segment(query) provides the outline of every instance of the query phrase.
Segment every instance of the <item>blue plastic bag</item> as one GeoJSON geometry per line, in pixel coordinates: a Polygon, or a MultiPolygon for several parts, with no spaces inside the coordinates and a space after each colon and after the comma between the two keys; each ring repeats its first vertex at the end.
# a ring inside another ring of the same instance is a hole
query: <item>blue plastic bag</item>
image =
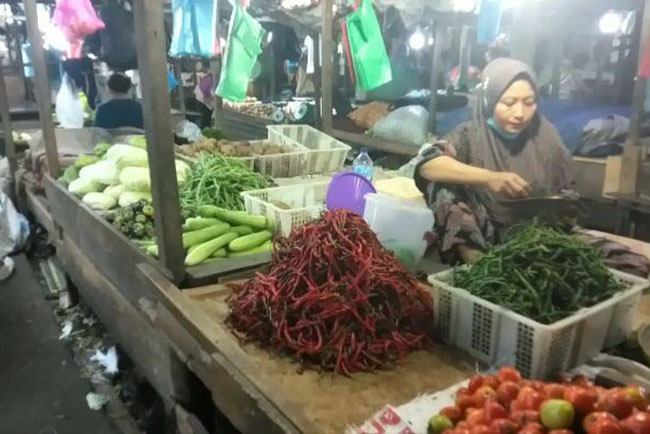
{"type": "Polygon", "coordinates": [[[483,0],[480,7],[477,25],[477,44],[489,44],[494,42],[499,34],[502,12],[501,0],[483,0]]]}
{"type": "Polygon", "coordinates": [[[176,57],[187,55],[191,56],[210,57],[216,55],[217,40],[217,36],[215,32],[216,24],[216,0],[173,0],[172,4],[173,18],[173,27],[172,40],[170,45],[169,56],[176,57]]]}

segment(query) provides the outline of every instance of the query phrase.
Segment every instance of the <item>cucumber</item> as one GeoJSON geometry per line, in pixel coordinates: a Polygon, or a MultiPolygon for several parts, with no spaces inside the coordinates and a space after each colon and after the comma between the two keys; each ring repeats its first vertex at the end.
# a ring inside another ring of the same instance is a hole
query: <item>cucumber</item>
{"type": "Polygon", "coordinates": [[[268,241],[261,245],[245,251],[239,252],[234,252],[229,254],[227,258],[234,258],[241,257],[253,254],[268,253],[272,253],[272,242],[268,241]]]}
{"type": "Polygon", "coordinates": [[[248,214],[244,211],[228,211],[213,205],[203,205],[197,208],[197,213],[200,217],[207,218],[212,218],[217,217],[217,214],[221,211],[225,211],[230,213],[244,215],[248,214]]]}
{"type": "Polygon", "coordinates": [[[227,256],[227,252],[225,248],[221,248],[213,253],[211,256],[211,258],[226,258],[227,256]]]}
{"type": "Polygon", "coordinates": [[[182,228],[184,232],[186,232],[203,229],[207,227],[215,225],[223,222],[214,218],[206,218],[198,217],[196,218],[188,218],[182,228]]]}
{"type": "Polygon", "coordinates": [[[240,237],[232,241],[228,246],[229,250],[236,253],[245,251],[256,247],[271,239],[273,235],[270,231],[262,231],[260,232],[254,233],[246,236],[240,237]]]}
{"type": "Polygon", "coordinates": [[[241,236],[252,234],[254,231],[250,226],[240,225],[242,226],[237,226],[231,227],[231,229],[230,230],[237,233],[241,236]]]}
{"type": "Polygon", "coordinates": [[[238,234],[234,232],[228,232],[214,239],[212,239],[201,244],[186,256],[185,261],[185,266],[194,266],[200,264],[210,257],[213,253],[222,248],[238,237],[238,234]]]}
{"type": "Polygon", "coordinates": [[[254,229],[266,229],[268,226],[268,219],[264,216],[257,216],[251,215],[237,211],[230,211],[217,208],[215,216],[220,219],[234,225],[243,225],[248,226],[254,229]]]}
{"type": "Polygon", "coordinates": [[[183,246],[186,250],[197,244],[200,244],[206,241],[213,239],[222,235],[228,231],[231,226],[226,223],[219,224],[213,225],[206,228],[194,231],[183,233],[182,237],[183,241],[183,246]]]}

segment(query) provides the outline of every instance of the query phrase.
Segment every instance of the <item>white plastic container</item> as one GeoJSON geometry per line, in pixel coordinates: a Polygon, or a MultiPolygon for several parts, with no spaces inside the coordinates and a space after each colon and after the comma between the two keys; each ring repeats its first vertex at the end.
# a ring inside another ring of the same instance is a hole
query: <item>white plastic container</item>
{"type": "Polygon", "coordinates": [[[509,365],[515,366],[525,377],[543,379],[556,372],[569,369],[585,362],[600,353],[602,349],[621,343],[631,334],[636,307],[644,290],[650,287],[650,281],[616,271],[610,270],[617,280],[627,288],[595,306],[583,309],[566,318],[549,325],[545,325],[473,295],[468,291],[450,286],[453,276],[453,269],[429,277],[434,304],[434,320],[436,333],[441,341],[452,344],[465,350],[475,358],[492,366],[509,365]]]}
{"type": "Polygon", "coordinates": [[[253,154],[255,161],[254,165],[257,172],[261,174],[275,178],[289,178],[304,175],[306,172],[306,167],[308,155],[307,149],[291,139],[287,139],[282,141],[272,140],[258,140],[250,141],[251,145],[272,142],[282,147],[285,152],[281,154],[264,155],[258,154],[253,154]]]}
{"type": "Polygon", "coordinates": [[[365,196],[366,202],[364,218],[371,228],[377,235],[382,244],[392,250],[408,251],[412,256],[412,265],[415,266],[423,258],[427,245],[425,234],[433,229],[434,219],[432,211],[423,204],[378,193],[370,193],[365,196]]]}
{"type": "Polygon", "coordinates": [[[268,217],[273,227],[280,229],[283,236],[288,236],[293,228],[300,226],[318,218],[326,208],[325,201],[329,181],[307,184],[302,184],[258,190],[247,191],[240,193],[244,200],[246,213],[268,217]]]}

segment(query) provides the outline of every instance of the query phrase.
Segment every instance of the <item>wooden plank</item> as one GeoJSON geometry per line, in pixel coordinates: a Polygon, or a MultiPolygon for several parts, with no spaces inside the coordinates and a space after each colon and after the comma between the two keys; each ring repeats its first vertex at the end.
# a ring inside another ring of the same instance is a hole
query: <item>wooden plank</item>
{"type": "Polygon", "coordinates": [[[354,133],[337,129],[333,129],[330,133],[330,135],[348,143],[362,146],[381,151],[402,155],[413,156],[417,155],[418,149],[412,146],[385,140],[363,134],[354,133]]]}
{"type": "Polygon", "coordinates": [[[145,78],[142,82],[144,125],[145,125],[153,201],[155,211],[154,218],[161,261],[164,266],[171,271],[175,281],[180,281],[184,276],[184,250],[182,246],[181,229],[182,224],[176,175],[173,137],[171,121],[171,110],[168,92],[167,63],[163,3],[143,0],[133,1],[134,19],[139,24],[135,27],[137,48],[138,64],[141,76],[145,78]]]}
{"type": "Polygon", "coordinates": [[[58,177],[60,173],[60,166],[52,116],[52,106],[47,72],[41,34],[38,25],[38,20],[36,6],[36,0],[24,0],[24,7],[28,37],[31,48],[32,60],[34,71],[34,79],[36,86],[36,95],[39,108],[39,117],[46,151],[46,155],[49,171],[54,177],[58,177]]]}
{"type": "Polygon", "coordinates": [[[437,107],[437,91],[439,78],[442,72],[443,65],[441,59],[443,43],[446,33],[446,25],[441,21],[437,21],[433,23],[435,27],[434,38],[434,45],[432,57],[432,64],[430,82],[430,87],[431,93],[429,105],[429,122],[428,120],[429,131],[435,132],[437,127],[437,119],[436,115],[437,107]]]}
{"type": "Polygon", "coordinates": [[[322,106],[321,108],[322,100],[322,77],[320,65],[320,34],[316,32],[312,34],[314,59],[313,58],[314,66],[313,80],[314,88],[314,102],[315,106],[314,121],[315,128],[321,129],[322,113],[322,106]]]}
{"type": "Polygon", "coordinates": [[[461,30],[460,41],[459,66],[460,69],[459,84],[463,86],[467,86],[468,72],[468,68],[470,67],[471,49],[471,36],[473,33],[471,27],[464,25],[461,30]]]}
{"type": "Polygon", "coordinates": [[[11,191],[14,192],[14,185],[17,168],[17,160],[15,143],[13,137],[13,131],[10,113],[9,104],[3,70],[0,66],[0,116],[2,119],[2,123],[4,132],[5,154],[8,160],[10,174],[9,175],[11,182],[11,191]]]}
{"type": "Polygon", "coordinates": [[[321,129],[326,133],[330,134],[332,130],[332,114],[333,102],[334,80],[334,63],[333,56],[334,52],[333,29],[333,0],[321,0],[322,16],[321,20],[322,46],[321,89],[322,96],[321,129]]]}

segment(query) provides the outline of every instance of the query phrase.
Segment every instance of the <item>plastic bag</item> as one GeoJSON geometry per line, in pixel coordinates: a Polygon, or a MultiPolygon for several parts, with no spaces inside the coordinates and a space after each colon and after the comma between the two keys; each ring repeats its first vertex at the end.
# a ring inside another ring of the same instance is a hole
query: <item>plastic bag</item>
{"type": "Polygon", "coordinates": [[[67,74],[64,74],[61,86],[57,94],[56,101],[56,110],[57,120],[63,128],[82,128],[84,121],[84,108],[74,84],[67,74]]]}
{"type": "Polygon", "coordinates": [[[62,32],[71,45],[71,47],[68,58],[77,58],[81,57],[81,45],[85,36],[92,34],[105,27],[104,23],[98,17],[90,1],[91,0],[57,0],[55,9],[53,15],[53,22],[62,32]]]}
{"type": "Polygon", "coordinates": [[[228,40],[224,56],[225,60],[216,94],[230,101],[244,101],[253,68],[258,56],[262,51],[261,42],[265,32],[261,25],[236,2],[233,10],[230,22],[228,40]]]}
{"type": "Polygon", "coordinates": [[[172,40],[170,46],[169,55],[173,57],[185,55],[208,57],[215,56],[218,44],[215,31],[216,7],[216,0],[173,0],[172,4],[173,18],[173,29],[172,40]]]}
{"type": "Polygon", "coordinates": [[[185,120],[179,123],[176,127],[174,133],[179,137],[186,139],[191,142],[194,142],[198,140],[203,136],[201,130],[195,123],[185,120]]]}
{"type": "Polygon", "coordinates": [[[17,212],[10,198],[0,191],[0,259],[1,259],[21,248],[25,243],[29,235],[29,225],[24,216],[17,212]]]}
{"type": "Polygon", "coordinates": [[[392,112],[376,123],[370,131],[373,134],[383,139],[397,142],[419,147],[427,141],[428,121],[429,114],[427,110],[421,106],[417,105],[413,105],[400,108],[392,112]]]}
{"type": "Polygon", "coordinates": [[[348,15],[346,19],[348,39],[353,60],[355,74],[359,87],[366,91],[376,88],[392,80],[392,73],[390,61],[388,56],[379,24],[373,7],[372,0],[362,0],[359,8],[354,12],[348,15]]]}

